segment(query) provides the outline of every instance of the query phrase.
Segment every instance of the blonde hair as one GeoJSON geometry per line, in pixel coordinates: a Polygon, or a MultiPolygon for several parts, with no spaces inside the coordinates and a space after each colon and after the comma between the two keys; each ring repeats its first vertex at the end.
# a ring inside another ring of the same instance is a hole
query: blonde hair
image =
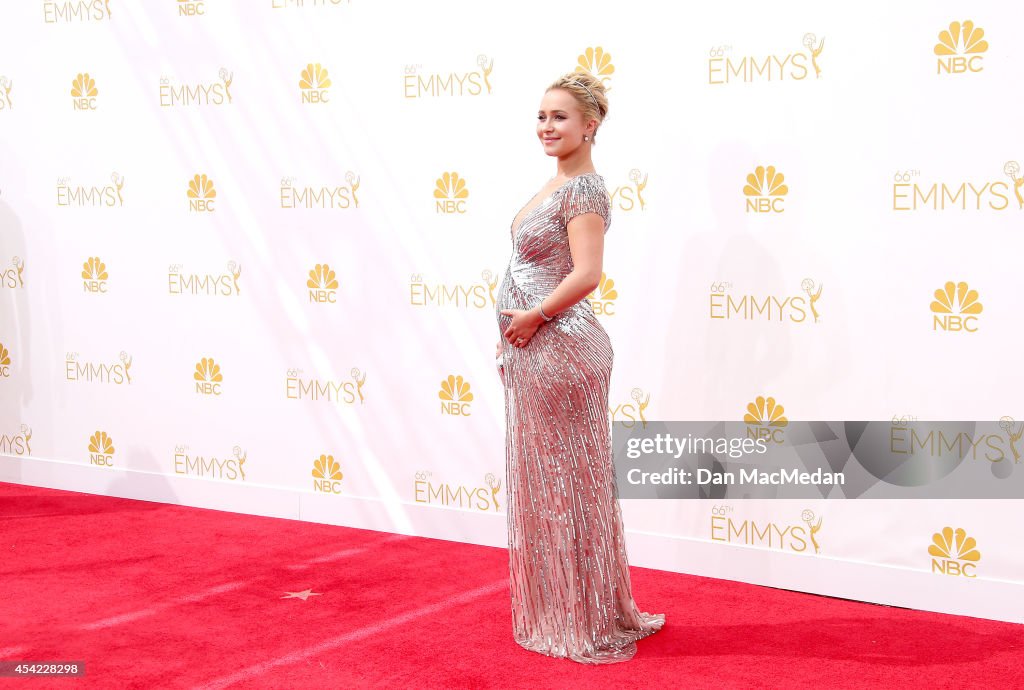
{"type": "Polygon", "coordinates": [[[570,93],[576,100],[583,114],[584,122],[595,119],[599,122],[591,138],[591,143],[596,143],[596,135],[597,131],[607,115],[608,109],[608,101],[605,88],[600,79],[586,71],[577,71],[564,74],[553,82],[546,90],[563,89],[570,93]]]}

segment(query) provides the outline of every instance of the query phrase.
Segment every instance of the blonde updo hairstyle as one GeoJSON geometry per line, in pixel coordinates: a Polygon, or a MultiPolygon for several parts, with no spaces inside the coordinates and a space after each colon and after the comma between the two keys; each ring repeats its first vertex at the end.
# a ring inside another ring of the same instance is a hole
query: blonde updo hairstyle
{"type": "Polygon", "coordinates": [[[584,124],[591,119],[595,119],[599,122],[590,140],[592,144],[596,144],[596,134],[608,113],[608,101],[604,85],[599,79],[589,72],[581,71],[567,73],[555,80],[546,91],[554,89],[563,89],[568,92],[574,97],[582,112],[584,124]]]}

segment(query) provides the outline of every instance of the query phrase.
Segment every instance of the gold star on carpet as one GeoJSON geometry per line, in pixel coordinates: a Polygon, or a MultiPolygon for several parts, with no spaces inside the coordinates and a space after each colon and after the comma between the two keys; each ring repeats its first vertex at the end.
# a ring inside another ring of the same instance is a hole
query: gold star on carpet
{"type": "Polygon", "coordinates": [[[286,592],[285,596],[280,597],[283,599],[286,598],[298,598],[306,601],[309,596],[318,596],[323,594],[321,593],[316,593],[309,589],[299,592],[286,592]]]}

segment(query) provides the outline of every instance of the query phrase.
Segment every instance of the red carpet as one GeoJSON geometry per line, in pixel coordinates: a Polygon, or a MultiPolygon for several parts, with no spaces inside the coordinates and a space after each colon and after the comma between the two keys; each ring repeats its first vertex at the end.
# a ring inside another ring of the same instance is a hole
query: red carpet
{"type": "Polygon", "coordinates": [[[506,550],[360,530],[0,483],[2,597],[0,601],[0,659],[85,660],[86,678],[0,679],[0,687],[68,688],[344,688],[374,686],[411,688],[598,687],[847,687],[1010,688],[1024,686],[1024,626],[859,603],[719,580],[633,568],[634,593],[641,609],[668,615],[664,630],[639,642],[637,655],[627,663],[589,667],[524,651],[512,641],[506,550]],[[306,599],[281,597],[309,589],[316,593],[306,599]]]}

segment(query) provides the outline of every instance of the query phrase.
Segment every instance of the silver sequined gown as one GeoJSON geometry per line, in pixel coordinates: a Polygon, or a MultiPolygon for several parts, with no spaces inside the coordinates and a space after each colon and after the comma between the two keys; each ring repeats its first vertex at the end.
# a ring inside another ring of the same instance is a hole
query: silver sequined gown
{"type": "Polygon", "coordinates": [[[500,314],[503,309],[531,309],[554,289],[573,268],[566,227],[571,218],[586,212],[597,212],[605,219],[605,233],[610,225],[610,201],[601,175],[587,173],[570,179],[522,218],[512,237],[512,256],[495,301],[499,332],[504,345],[506,432],[507,509],[513,630],[515,641],[528,650],[591,664],[626,661],[636,653],[636,641],[661,629],[665,615],[639,612],[633,600],[611,452],[608,395],[613,353],[609,337],[585,298],[541,326],[524,348],[514,347],[503,339],[511,318],[500,314]]]}

